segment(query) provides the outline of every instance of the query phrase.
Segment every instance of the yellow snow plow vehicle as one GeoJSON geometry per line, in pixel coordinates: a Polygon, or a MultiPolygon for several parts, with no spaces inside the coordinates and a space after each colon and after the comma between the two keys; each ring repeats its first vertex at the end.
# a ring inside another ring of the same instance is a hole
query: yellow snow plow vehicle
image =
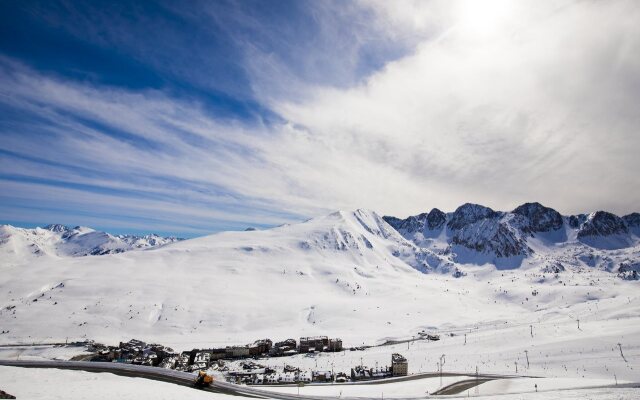
{"type": "Polygon", "coordinates": [[[201,388],[210,386],[210,385],[214,380],[213,376],[209,375],[205,372],[203,371],[199,371],[197,376],[195,377],[194,381],[194,385],[197,387],[201,388]]]}

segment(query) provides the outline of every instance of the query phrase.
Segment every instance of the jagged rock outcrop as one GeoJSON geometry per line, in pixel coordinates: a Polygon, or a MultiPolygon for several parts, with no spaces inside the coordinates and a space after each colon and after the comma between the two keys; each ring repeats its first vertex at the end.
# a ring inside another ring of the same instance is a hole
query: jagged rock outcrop
{"type": "Polygon", "coordinates": [[[617,273],[619,277],[625,280],[639,280],[640,276],[639,277],[640,267],[640,263],[621,263],[618,269],[617,273]]]}
{"type": "Polygon", "coordinates": [[[622,218],[625,223],[630,231],[631,232],[637,236],[640,236],[640,213],[635,212],[637,213],[633,213],[623,216],[622,218]]]}
{"type": "Polygon", "coordinates": [[[64,225],[60,224],[50,224],[42,228],[53,232],[62,233],[69,231],[70,228],[64,225]]]}
{"type": "Polygon", "coordinates": [[[446,222],[446,214],[437,208],[433,208],[426,216],[426,227],[430,230],[437,230],[442,228],[446,222]]]}
{"type": "Polygon", "coordinates": [[[588,216],[585,214],[580,214],[576,215],[572,215],[568,217],[568,222],[570,227],[574,229],[578,229],[587,219],[588,216]]]}
{"type": "Polygon", "coordinates": [[[400,224],[398,228],[404,230],[408,232],[418,232],[423,230],[425,226],[425,222],[427,217],[427,213],[423,213],[415,216],[411,216],[406,219],[400,224]]]}
{"type": "Polygon", "coordinates": [[[622,218],[625,223],[629,228],[636,227],[640,227],[640,213],[635,212],[630,214],[629,214],[622,217],[622,218]]]}
{"type": "Polygon", "coordinates": [[[531,249],[527,246],[526,241],[521,238],[517,231],[505,223],[494,217],[495,218],[485,218],[466,225],[455,231],[451,240],[452,244],[463,246],[481,253],[493,253],[497,258],[523,255],[527,255],[531,253],[531,249]]]}
{"type": "Polygon", "coordinates": [[[495,218],[501,215],[490,208],[476,204],[466,203],[456,209],[447,225],[452,230],[456,230],[480,220],[488,218],[495,218]]]}
{"type": "Polygon", "coordinates": [[[421,232],[425,230],[437,230],[442,228],[446,222],[447,215],[437,208],[433,208],[429,213],[422,213],[414,216],[410,216],[405,219],[401,219],[390,216],[384,216],[383,219],[396,230],[406,233],[412,233],[421,232]]]}
{"type": "Polygon", "coordinates": [[[582,224],[578,233],[578,238],[583,238],[593,236],[607,236],[621,234],[628,234],[629,231],[623,219],[611,213],[603,211],[597,211],[589,216],[586,221],[582,224]]]}
{"type": "Polygon", "coordinates": [[[523,216],[527,219],[527,225],[522,228],[531,232],[546,232],[560,229],[563,225],[563,219],[560,213],[553,209],[545,206],[537,202],[526,203],[518,207],[512,211],[515,214],[523,216]]]}
{"type": "Polygon", "coordinates": [[[563,264],[559,262],[555,262],[547,265],[542,268],[542,272],[547,273],[559,274],[560,273],[565,271],[566,269],[563,264]]]}
{"type": "Polygon", "coordinates": [[[395,229],[398,230],[400,229],[400,225],[406,220],[403,219],[391,216],[383,216],[382,219],[395,229]]]}

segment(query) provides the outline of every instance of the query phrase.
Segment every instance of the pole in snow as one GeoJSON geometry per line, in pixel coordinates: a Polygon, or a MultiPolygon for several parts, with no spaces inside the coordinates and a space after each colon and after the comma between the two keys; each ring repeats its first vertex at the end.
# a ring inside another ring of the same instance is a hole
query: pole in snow
{"type": "Polygon", "coordinates": [[[527,364],[527,368],[529,368],[530,364],[529,366],[528,351],[528,350],[523,351],[525,352],[527,364]]]}
{"type": "Polygon", "coordinates": [[[533,327],[534,326],[530,325],[530,334],[533,339],[533,327]]]}
{"type": "Polygon", "coordinates": [[[617,344],[620,350],[621,357],[622,357],[625,362],[628,362],[625,357],[622,351],[621,347],[621,343],[619,343],[617,344]]]}
{"type": "Polygon", "coordinates": [[[440,385],[442,388],[442,375],[443,365],[444,365],[446,361],[445,356],[443,353],[440,358],[439,366],[440,370],[440,385]]]}

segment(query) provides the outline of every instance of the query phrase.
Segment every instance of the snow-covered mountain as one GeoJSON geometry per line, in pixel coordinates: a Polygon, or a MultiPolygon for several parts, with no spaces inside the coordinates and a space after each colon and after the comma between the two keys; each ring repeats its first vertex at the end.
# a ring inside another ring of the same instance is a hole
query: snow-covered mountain
{"type": "MultiPolygon", "coordinates": [[[[0,340],[17,340],[26,335],[85,335],[97,339],[122,335],[155,336],[190,334],[194,340],[211,341],[213,332],[237,333],[251,338],[296,326],[294,336],[305,330],[311,335],[318,324],[329,330],[347,329],[355,332],[361,330],[358,324],[348,327],[347,321],[354,308],[386,318],[405,313],[401,299],[407,296],[407,288],[417,276],[422,276],[426,266],[442,263],[440,256],[407,240],[375,213],[367,210],[357,210],[353,212],[337,212],[300,223],[257,231],[225,232],[199,238],[181,241],[149,250],[108,254],[98,257],[60,257],[52,252],[45,252],[39,257],[24,257],[22,263],[2,261],[3,272],[0,276],[0,325],[11,327],[9,336],[0,336],[0,340]],[[41,322],[53,318],[61,323],[41,331],[41,322]],[[366,305],[370,300],[378,304],[377,308],[366,305]]],[[[55,228],[49,234],[65,235],[65,229],[55,228]]],[[[41,243],[40,248],[52,248],[41,243]]],[[[11,234],[12,239],[23,237],[11,234]]]]}
{"type": "Polygon", "coordinates": [[[635,271],[640,260],[638,256],[640,240],[639,236],[640,214],[635,213],[622,217],[603,211],[586,214],[563,216],[556,211],[539,203],[526,203],[509,212],[495,211],[485,206],[466,203],[451,213],[445,213],[437,209],[404,219],[387,216],[383,218],[405,238],[420,248],[436,252],[453,263],[470,264],[493,264],[501,268],[515,268],[525,263],[530,265],[541,262],[564,263],[580,266],[581,260],[597,260],[587,264],[618,273],[629,279],[629,264],[635,271]]]}
{"type": "Polygon", "coordinates": [[[112,235],[108,233],[94,230],[90,228],[78,226],[72,228],[58,224],[52,224],[44,227],[31,229],[14,227],[10,225],[0,225],[0,251],[5,263],[19,263],[32,257],[47,255],[60,257],[98,255],[117,253],[133,250],[153,248],[175,242],[181,239],[173,237],[161,237],[154,234],[142,236],[128,235],[112,235]]]}
{"type": "MultiPolygon", "coordinates": [[[[478,362],[485,372],[507,372],[513,361],[534,344],[554,361],[554,373],[566,375],[566,364],[584,374],[583,352],[596,342],[603,344],[588,354],[629,379],[636,372],[611,348],[622,342],[631,360],[638,354],[640,309],[637,294],[640,253],[637,244],[637,215],[623,217],[624,229],[616,218],[599,214],[565,217],[537,204],[527,204],[505,213],[474,205],[464,205],[451,214],[436,210],[407,219],[383,218],[371,211],[337,212],[300,223],[263,230],[220,233],[138,251],[115,252],[93,257],[73,256],[81,246],[72,244],[94,231],[57,226],[36,230],[3,227],[3,244],[0,248],[0,344],[87,339],[110,343],[136,338],[165,344],[177,349],[239,344],[266,337],[276,340],[321,334],[342,338],[347,347],[412,337],[425,330],[443,335],[439,343],[424,343],[424,353],[409,352],[413,372],[435,364],[436,358],[445,353],[453,368],[472,370],[478,362]],[[627,237],[632,245],[618,249],[600,245],[615,235],[627,237]],[[27,249],[26,253],[13,252],[13,260],[6,257],[8,248],[27,249]],[[42,255],[33,256],[31,244],[37,245],[42,255]],[[597,248],[584,239],[597,238],[597,248]],[[582,331],[574,328],[578,317],[582,331]],[[481,354],[468,362],[469,354],[481,354]],[[529,336],[532,325],[536,336],[529,336]]],[[[589,373],[597,377],[606,376],[610,370],[590,363],[589,373]]],[[[392,348],[380,347],[378,351],[386,360],[392,348]]],[[[352,359],[345,356],[341,362],[346,369],[352,359]]],[[[534,374],[550,373],[533,369],[534,374]]],[[[302,355],[295,362],[305,363],[302,355]]]]}

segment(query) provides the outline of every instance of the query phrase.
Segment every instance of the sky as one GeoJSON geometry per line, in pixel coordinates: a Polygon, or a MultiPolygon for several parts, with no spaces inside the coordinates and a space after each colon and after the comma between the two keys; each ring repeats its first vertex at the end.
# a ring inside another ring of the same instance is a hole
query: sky
{"type": "Polygon", "coordinates": [[[437,208],[450,212],[466,201],[508,211],[525,202],[538,201],[565,214],[607,210],[621,215],[640,210],[640,5],[639,1],[375,1],[149,1],[0,1],[0,222],[21,226],[42,226],[49,223],[90,226],[116,233],[157,233],[191,237],[219,231],[270,227],[336,211],[369,208],[383,215],[407,216],[437,208]]]}

